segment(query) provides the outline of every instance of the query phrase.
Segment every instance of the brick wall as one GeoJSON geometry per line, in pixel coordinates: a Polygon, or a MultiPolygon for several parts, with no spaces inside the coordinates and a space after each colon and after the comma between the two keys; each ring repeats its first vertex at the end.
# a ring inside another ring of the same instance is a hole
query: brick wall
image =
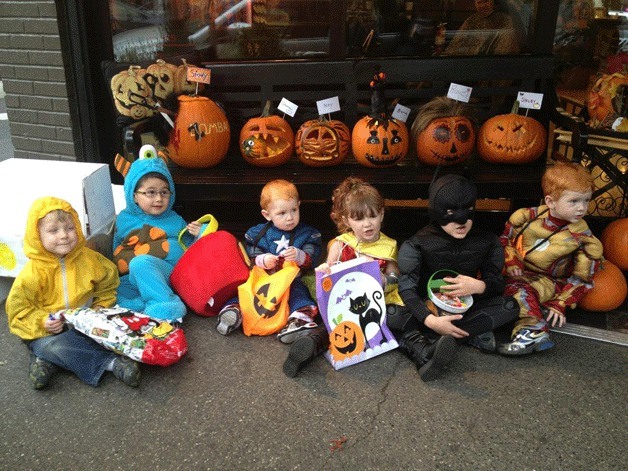
{"type": "Polygon", "coordinates": [[[13,144],[15,148],[15,157],[35,159],[76,160],[67,88],[57,20],[57,13],[54,0],[1,0],[0,5],[0,74],[6,94],[6,103],[13,144]]]}

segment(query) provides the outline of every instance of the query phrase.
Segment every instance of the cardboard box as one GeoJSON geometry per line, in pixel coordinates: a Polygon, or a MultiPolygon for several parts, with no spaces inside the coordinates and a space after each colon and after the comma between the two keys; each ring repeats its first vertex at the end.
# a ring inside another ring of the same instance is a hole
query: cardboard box
{"type": "Polygon", "coordinates": [[[108,164],[102,164],[10,158],[0,162],[0,199],[3,203],[0,207],[0,270],[0,277],[15,277],[27,261],[23,251],[23,239],[28,212],[34,200],[43,196],[54,196],[67,200],[77,212],[86,238],[89,239],[97,234],[108,233],[115,219],[115,207],[108,164]]]}

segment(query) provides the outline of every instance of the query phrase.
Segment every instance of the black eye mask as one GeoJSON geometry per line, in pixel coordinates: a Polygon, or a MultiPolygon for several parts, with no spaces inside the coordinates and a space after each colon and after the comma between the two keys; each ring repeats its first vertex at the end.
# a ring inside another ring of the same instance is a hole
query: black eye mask
{"type": "Polygon", "coordinates": [[[446,225],[451,222],[463,224],[469,219],[473,219],[474,213],[473,209],[477,196],[477,190],[474,184],[462,176],[450,174],[439,178],[430,186],[429,195],[429,204],[428,213],[431,221],[435,222],[442,226],[446,225]],[[451,215],[448,211],[454,211],[451,215]]]}

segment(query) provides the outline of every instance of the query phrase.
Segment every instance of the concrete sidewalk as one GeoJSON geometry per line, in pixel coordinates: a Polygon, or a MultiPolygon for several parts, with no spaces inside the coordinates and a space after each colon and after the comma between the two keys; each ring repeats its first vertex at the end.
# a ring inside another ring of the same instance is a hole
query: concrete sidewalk
{"type": "Polygon", "coordinates": [[[618,470],[628,468],[626,453],[627,348],[621,346],[553,333],[555,350],[520,358],[508,358],[482,353],[462,345],[457,362],[447,376],[430,383],[421,383],[413,364],[396,351],[336,372],[321,356],[296,379],[286,378],[280,369],[289,348],[273,338],[245,337],[240,331],[224,338],[214,330],[215,320],[189,314],[184,325],[191,351],[181,362],[167,369],[142,365],[143,377],[141,387],[132,390],[108,374],[97,389],[85,385],[69,374],[59,373],[46,390],[32,391],[27,375],[28,361],[27,349],[7,330],[6,313],[0,310],[0,353],[1,395],[0,468],[8,470],[224,470],[274,469],[325,470],[422,470],[445,469],[468,470],[618,470]]]}

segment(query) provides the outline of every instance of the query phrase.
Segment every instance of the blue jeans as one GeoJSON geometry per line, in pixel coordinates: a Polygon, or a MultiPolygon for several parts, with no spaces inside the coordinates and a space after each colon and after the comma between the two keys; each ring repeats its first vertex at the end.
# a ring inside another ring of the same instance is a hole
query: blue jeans
{"type": "Polygon", "coordinates": [[[33,354],[40,358],[72,372],[84,382],[92,386],[96,386],[107,367],[117,356],[115,353],[106,349],[88,337],[71,328],[56,335],[51,335],[27,342],[28,347],[33,354]]]}

